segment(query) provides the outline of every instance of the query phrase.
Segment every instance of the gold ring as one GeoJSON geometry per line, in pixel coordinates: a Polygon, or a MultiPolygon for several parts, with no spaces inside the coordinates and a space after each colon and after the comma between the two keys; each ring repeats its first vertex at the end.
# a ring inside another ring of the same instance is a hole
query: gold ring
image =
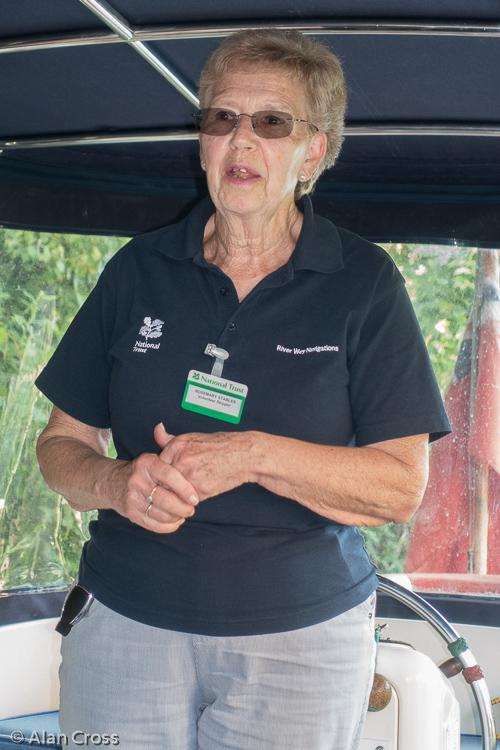
{"type": "Polygon", "coordinates": [[[152,504],[153,500],[153,496],[156,489],[157,489],[158,485],[155,485],[151,492],[147,497],[146,495],[146,500],[149,501],[150,504],[152,504]]]}
{"type": "Polygon", "coordinates": [[[153,495],[158,485],[155,485],[151,492],[146,498],[146,499],[149,503],[149,504],[145,512],[145,515],[148,516],[152,506],[153,506],[153,495]]]}

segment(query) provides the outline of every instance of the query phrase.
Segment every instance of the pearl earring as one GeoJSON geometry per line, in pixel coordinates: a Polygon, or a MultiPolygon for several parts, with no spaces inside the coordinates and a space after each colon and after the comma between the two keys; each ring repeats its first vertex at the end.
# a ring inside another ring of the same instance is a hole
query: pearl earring
{"type": "Polygon", "coordinates": [[[305,175],[301,174],[303,175],[300,175],[300,180],[302,181],[306,181],[306,179],[307,179],[305,175]]]}

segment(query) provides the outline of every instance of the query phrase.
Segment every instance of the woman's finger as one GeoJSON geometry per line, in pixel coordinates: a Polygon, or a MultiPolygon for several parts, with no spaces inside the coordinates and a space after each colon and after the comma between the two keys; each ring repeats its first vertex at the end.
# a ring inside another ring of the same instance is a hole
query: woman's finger
{"type": "Polygon", "coordinates": [[[156,533],[163,534],[176,532],[179,527],[183,525],[186,520],[184,517],[177,520],[172,519],[168,521],[158,520],[150,515],[141,525],[148,530],[156,533]]]}
{"type": "MultiPolygon", "coordinates": [[[[158,486],[168,490],[176,496],[178,500],[192,507],[198,504],[199,498],[194,486],[185,478],[179,470],[163,460],[159,456],[152,454],[143,454],[132,462],[133,470],[128,483],[129,490],[136,491],[145,498],[158,486]]],[[[177,515],[185,515],[183,512],[177,515]]]]}
{"type": "Polygon", "coordinates": [[[183,500],[174,492],[173,488],[167,488],[161,485],[157,485],[152,494],[148,495],[145,500],[148,504],[144,512],[149,517],[153,517],[159,520],[167,520],[171,519],[177,520],[181,518],[187,518],[193,515],[194,511],[193,503],[187,503],[183,500]]]}
{"type": "Polygon", "coordinates": [[[174,531],[188,518],[194,514],[194,508],[181,500],[173,493],[158,486],[155,491],[147,496],[139,492],[129,493],[121,513],[134,523],[146,529],[160,533],[170,533],[174,531]]]}
{"type": "Polygon", "coordinates": [[[199,498],[193,486],[181,473],[178,469],[158,458],[160,465],[157,472],[158,480],[158,487],[168,491],[173,494],[182,501],[187,503],[191,506],[195,506],[199,503],[199,498]]]}

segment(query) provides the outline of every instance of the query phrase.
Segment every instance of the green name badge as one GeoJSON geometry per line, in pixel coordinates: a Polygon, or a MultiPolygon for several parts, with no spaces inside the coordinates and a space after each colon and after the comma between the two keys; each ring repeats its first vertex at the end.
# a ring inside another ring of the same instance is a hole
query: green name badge
{"type": "Polygon", "coordinates": [[[248,390],[246,385],[198,371],[191,370],[188,375],[186,386],[182,402],[182,408],[221,420],[238,424],[240,420],[248,390]]]}

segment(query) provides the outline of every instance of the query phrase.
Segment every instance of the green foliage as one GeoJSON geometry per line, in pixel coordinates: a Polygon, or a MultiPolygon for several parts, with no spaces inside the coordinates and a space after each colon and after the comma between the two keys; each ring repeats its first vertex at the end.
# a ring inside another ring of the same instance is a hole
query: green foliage
{"type": "MultiPolygon", "coordinates": [[[[470,248],[435,246],[437,247],[397,244],[384,246],[395,262],[406,281],[407,288],[420,324],[426,343],[428,351],[442,394],[446,391],[452,375],[461,341],[473,303],[476,256],[477,251],[470,248]]],[[[369,555],[383,573],[397,573],[403,571],[411,533],[412,522],[400,525],[392,524],[377,528],[360,528],[369,555]]]]}
{"type": "Polygon", "coordinates": [[[460,344],[472,306],[477,251],[470,248],[452,247],[434,247],[396,244],[385,246],[406,280],[407,289],[415,309],[427,346],[429,354],[442,394],[447,390],[455,364],[460,344]]]}
{"type": "Polygon", "coordinates": [[[38,469],[35,454],[36,439],[47,421],[51,406],[33,385],[37,375],[96,281],[106,262],[124,242],[118,239],[68,236],[0,230],[0,261],[2,269],[0,296],[0,496],[4,509],[0,511],[0,589],[60,585],[69,582],[76,573],[82,544],[86,536],[87,520],[74,511],[45,485],[38,469]]]}
{"type": "Polygon", "coordinates": [[[360,528],[365,544],[368,553],[371,559],[379,568],[381,573],[402,573],[411,534],[412,522],[404,524],[397,524],[391,523],[381,527],[375,528],[364,527],[360,528]]]}

